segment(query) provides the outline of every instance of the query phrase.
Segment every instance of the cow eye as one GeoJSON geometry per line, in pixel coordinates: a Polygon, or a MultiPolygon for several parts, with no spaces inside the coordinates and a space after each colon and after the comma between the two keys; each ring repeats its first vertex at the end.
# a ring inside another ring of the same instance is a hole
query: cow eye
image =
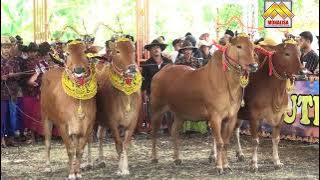
{"type": "Polygon", "coordinates": [[[237,45],[237,48],[240,49],[243,47],[241,45],[237,45]]]}
{"type": "Polygon", "coordinates": [[[290,56],[290,54],[289,53],[285,53],[285,56],[290,56]]]}

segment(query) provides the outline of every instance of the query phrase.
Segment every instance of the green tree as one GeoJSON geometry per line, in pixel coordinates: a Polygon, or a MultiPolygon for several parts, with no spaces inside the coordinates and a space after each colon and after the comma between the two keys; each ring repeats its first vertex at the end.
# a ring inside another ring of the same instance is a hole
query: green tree
{"type": "MultiPolygon", "coordinates": [[[[219,11],[219,21],[224,23],[228,21],[230,18],[234,16],[241,17],[243,16],[242,6],[237,4],[224,4],[222,8],[219,11]]],[[[226,28],[233,30],[237,30],[241,29],[240,24],[239,26],[238,22],[234,21],[227,27],[226,28]]]]}

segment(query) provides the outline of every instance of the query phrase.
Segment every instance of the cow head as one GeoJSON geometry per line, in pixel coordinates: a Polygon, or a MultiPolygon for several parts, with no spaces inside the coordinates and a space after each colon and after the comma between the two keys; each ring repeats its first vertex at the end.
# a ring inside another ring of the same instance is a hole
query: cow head
{"type": "Polygon", "coordinates": [[[231,63],[237,64],[237,65],[241,70],[243,72],[247,73],[252,72],[256,72],[258,68],[258,65],[255,59],[254,52],[254,45],[247,34],[238,34],[233,38],[231,39],[230,43],[227,44],[226,53],[225,52],[226,57],[230,57],[229,60],[230,58],[233,62],[231,63]]]}
{"type": "Polygon", "coordinates": [[[116,42],[111,45],[111,49],[112,51],[111,55],[112,59],[112,63],[113,69],[123,76],[132,76],[138,71],[137,68],[135,61],[135,48],[132,41],[130,39],[124,38],[119,38],[116,42]]]}
{"type": "Polygon", "coordinates": [[[301,53],[297,44],[297,42],[292,39],[289,39],[278,45],[273,48],[275,51],[272,58],[272,63],[276,72],[283,77],[287,78],[291,78],[293,75],[298,74],[300,70],[301,71],[303,66],[302,65],[300,61],[300,59],[301,53]]]}
{"type": "Polygon", "coordinates": [[[86,46],[82,42],[78,41],[73,41],[68,44],[67,49],[68,56],[67,57],[66,66],[66,70],[70,77],[70,75],[77,83],[82,84],[85,82],[85,78],[89,77],[91,74],[90,64],[84,52],[85,52],[86,46]]]}

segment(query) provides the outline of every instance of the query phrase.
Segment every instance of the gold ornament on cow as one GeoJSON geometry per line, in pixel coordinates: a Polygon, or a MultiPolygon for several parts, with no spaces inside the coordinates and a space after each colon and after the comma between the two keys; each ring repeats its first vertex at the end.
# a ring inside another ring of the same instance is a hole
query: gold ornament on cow
{"type": "Polygon", "coordinates": [[[131,94],[136,92],[139,90],[140,90],[142,83],[142,76],[140,72],[137,72],[134,76],[131,83],[130,84],[126,83],[126,80],[124,76],[118,74],[109,68],[110,75],[109,75],[111,83],[115,88],[123,92],[127,95],[131,95],[131,94]]]}
{"type": "MultiPolygon", "coordinates": [[[[62,86],[65,93],[70,96],[76,99],[83,100],[87,100],[92,98],[96,95],[97,91],[97,82],[96,77],[94,72],[86,83],[85,81],[85,84],[81,85],[78,84],[71,79],[69,77],[67,73],[67,72],[64,71],[62,75],[62,86]]],[[[95,71],[90,71],[93,72],[95,71]]]]}
{"type": "Polygon", "coordinates": [[[248,85],[249,81],[249,74],[248,76],[242,75],[240,75],[240,85],[243,89],[244,88],[248,85]]]}
{"type": "Polygon", "coordinates": [[[289,93],[293,91],[294,89],[295,83],[293,79],[291,84],[291,80],[289,79],[287,79],[286,84],[286,88],[289,93]]]}

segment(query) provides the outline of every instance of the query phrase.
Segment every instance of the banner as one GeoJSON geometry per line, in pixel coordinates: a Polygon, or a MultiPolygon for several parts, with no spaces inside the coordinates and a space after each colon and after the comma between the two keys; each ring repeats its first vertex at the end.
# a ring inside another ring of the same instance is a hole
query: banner
{"type": "MultiPolygon", "coordinates": [[[[289,96],[288,112],[285,114],[282,125],[280,134],[282,139],[297,140],[315,143],[319,143],[319,81],[305,81],[301,80],[295,82],[295,88],[293,92],[289,96]]],[[[265,123],[261,123],[261,135],[264,137],[271,137],[272,131],[272,127],[265,123]]],[[[241,132],[244,134],[250,134],[248,121],[243,121],[241,128],[241,132]]]]}

